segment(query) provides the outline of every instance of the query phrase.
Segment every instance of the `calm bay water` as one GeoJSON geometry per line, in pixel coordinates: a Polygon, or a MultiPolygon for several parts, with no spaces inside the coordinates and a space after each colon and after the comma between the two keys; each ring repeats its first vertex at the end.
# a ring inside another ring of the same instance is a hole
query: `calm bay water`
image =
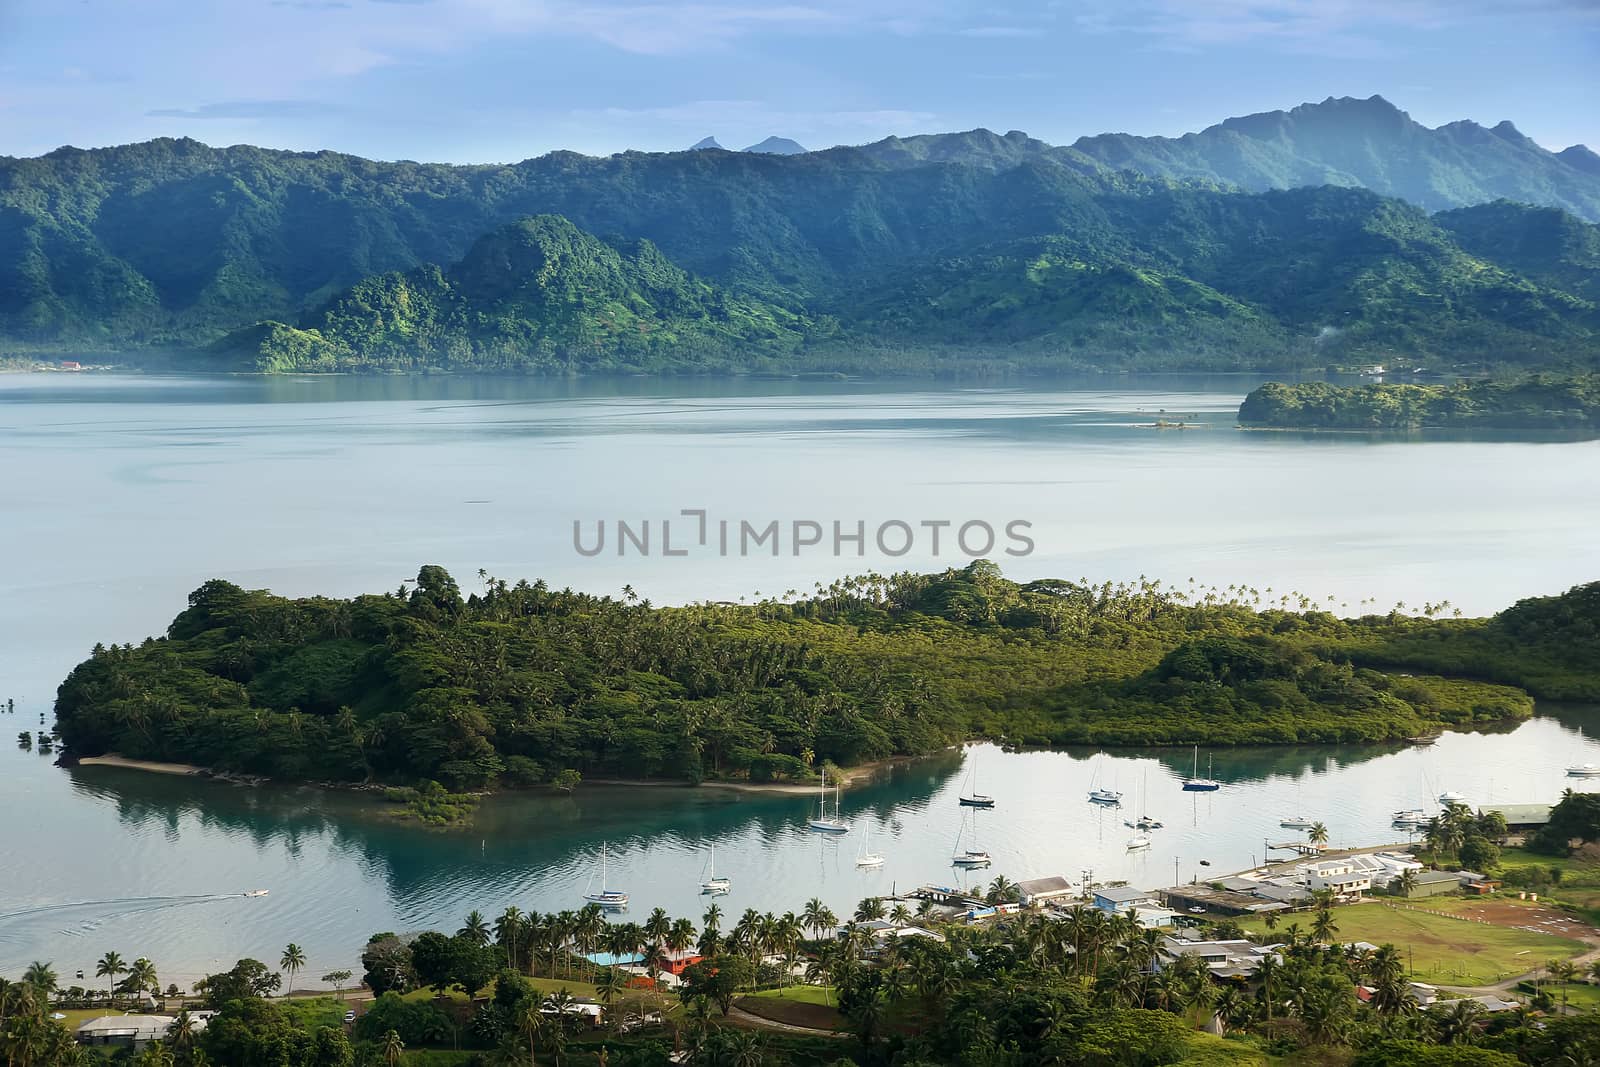
{"type": "MultiPolygon", "coordinates": [[[[1252,380],[1231,377],[1112,380],[982,390],[841,384],[207,379],[0,375],[0,694],[19,703],[0,727],[35,729],[61,677],[97,641],[135,641],[162,630],[192,588],[213,575],[290,594],[391,589],[424,562],[444,563],[469,590],[478,570],[612,593],[626,583],[661,603],[800,588],[846,573],[962,563],[950,555],[791,556],[581,557],[572,548],[572,521],[657,519],[704,507],[713,519],[765,521],[1030,520],[1036,553],[1001,563],[1012,577],[1158,578],[1300,590],[1334,604],[1447,599],[1474,614],[1600,576],[1593,494],[1600,444],[1517,441],[1384,442],[1350,437],[1237,433],[1230,417],[1252,380]],[[1210,424],[1181,434],[1139,428],[1163,411],[1210,424]]],[[[844,811],[890,859],[880,872],[855,869],[860,834],[824,841],[804,832],[808,799],[696,790],[583,786],[574,798],[502,797],[487,804],[470,832],[427,833],[374,816],[359,798],[284,787],[249,789],[106,768],[56,769],[36,753],[0,756],[0,974],[45,957],[68,975],[110,949],[154,958],[164,978],[184,982],[246,954],[273,959],[289,939],[307,947],[311,975],[352,962],[370,931],[456,925],[468,908],[575,908],[608,840],[615,885],[633,892],[636,914],[656,905],[698,917],[706,845],[735,884],[724,910],[797,908],[811,894],[842,910],[867,893],[960,879],[947,865],[961,820],[955,799],[970,758],[1001,807],[978,817],[978,839],[1009,878],[1066,873],[1160,885],[1202,869],[1233,870],[1259,860],[1264,838],[1289,839],[1276,820],[1300,812],[1328,822],[1335,844],[1384,838],[1388,813],[1452,788],[1478,800],[1554,800],[1564,765],[1592,758],[1588,712],[1569,709],[1502,734],[1449,736],[1429,750],[1342,747],[1217,752],[1218,795],[1181,794],[1187,751],[1006,753],[986,747],[919,762],[845,794],[844,811]],[[1147,854],[1126,853],[1134,798],[1166,825],[1147,854]],[[1129,796],[1121,813],[1091,808],[1083,798],[1096,774],[1129,796]]]]}

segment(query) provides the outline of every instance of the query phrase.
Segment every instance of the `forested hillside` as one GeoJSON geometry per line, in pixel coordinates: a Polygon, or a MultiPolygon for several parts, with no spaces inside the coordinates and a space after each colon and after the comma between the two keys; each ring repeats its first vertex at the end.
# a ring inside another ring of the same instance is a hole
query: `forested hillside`
{"type": "Polygon", "coordinates": [[[1246,590],[1166,591],[1156,584],[1119,587],[1052,581],[1016,585],[982,560],[958,571],[844,581],[808,599],[755,605],[668,608],[489,580],[483,593],[464,598],[448,573],[425,566],[413,591],[348,600],[286,599],[215,580],[197,589],[164,638],[97,648],[60,687],[56,711],[64,742],[80,756],[108,751],[290,778],[443,782],[456,787],[538,783],[564,771],[641,778],[809,778],[821,760],[847,764],[931,750],[979,735],[1026,743],[1260,743],[1403,738],[1435,728],[1518,719],[1532,711],[1528,694],[1600,689],[1593,587],[1491,620],[1445,622],[1394,614],[1348,621],[1246,590]],[[1469,648],[1508,641],[1494,685],[1482,682],[1469,648]],[[1532,626],[1530,615],[1564,617],[1561,626],[1532,626]]]}
{"type": "Polygon", "coordinates": [[[141,351],[201,368],[326,369],[934,370],[971,363],[1011,369],[1178,368],[1318,369],[1356,359],[1401,360],[1435,369],[1589,367],[1600,361],[1600,261],[1595,228],[1561,209],[1595,216],[1600,180],[1576,153],[1550,154],[1503,131],[1425,130],[1382,101],[1334,101],[1230,122],[1177,142],[1125,137],[1067,148],[981,130],[790,155],[708,150],[592,158],[562,151],[512,165],[449,166],[161,140],[90,152],[65,148],[36,159],[0,159],[0,351],[141,351]],[[527,257],[485,254],[537,218],[545,241],[583,250],[530,270],[527,257]],[[1215,141],[1238,167],[1202,165],[1215,141]]]}

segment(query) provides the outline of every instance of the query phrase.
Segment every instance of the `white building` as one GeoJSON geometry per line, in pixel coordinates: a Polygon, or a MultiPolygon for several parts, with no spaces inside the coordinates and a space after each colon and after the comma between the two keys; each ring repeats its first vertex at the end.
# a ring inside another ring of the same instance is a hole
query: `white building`
{"type": "Polygon", "coordinates": [[[1307,865],[1308,883],[1313,890],[1330,890],[1337,896],[1355,896],[1372,888],[1372,878],[1370,872],[1355,870],[1349,859],[1322,861],[1307,865]]]}

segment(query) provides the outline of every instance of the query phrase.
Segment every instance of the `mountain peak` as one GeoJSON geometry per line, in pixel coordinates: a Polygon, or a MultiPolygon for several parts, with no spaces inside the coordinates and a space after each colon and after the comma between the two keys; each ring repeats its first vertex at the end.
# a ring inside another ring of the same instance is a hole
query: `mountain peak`
{"type": "Polygon", "coordinates": [[[1556,154],[1558,159],[1576,169],[1592,175],[1600,175],[1600,155],[1583,144],[1575,144],[1556,154]]]}
{"type": "Polygon", "coordinates": [[[712,150],[725,150],[723,146],[718,142],[714,136],[707,136],[689,147],[689,151],[712,150]]]}
{"type": "Polygon", "coordinates": [[[768,137],[757,144],[747,147],[743,151],[750,153],[786,155],[805,154],[808,150],[797,142],[787,138],[775,136],[768,137]]]}

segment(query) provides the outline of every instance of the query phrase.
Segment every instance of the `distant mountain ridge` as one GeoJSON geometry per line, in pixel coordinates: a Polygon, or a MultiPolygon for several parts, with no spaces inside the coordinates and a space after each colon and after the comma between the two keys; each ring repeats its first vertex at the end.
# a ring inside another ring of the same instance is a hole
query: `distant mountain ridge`
{"type": "Polygon", "coordinates": [[[530,365],[693,367],[695,345],[720,367],[739,365],[731,350],[747,343],[761,360],[824,342],[855,345],[858,370],[957,345],[1003,364],[1014,353],[1074,366],[1321,366],[1350,354],[1397,355],[1444,367],[1467,360],[1515,366],[1593,364],[1600,339],[1600,231],[1570,208],[1600,186],[1588,149],[1549,153],[1504,124],[1488,129],[1464,122],[1429,131],[1380,100],[1339,101],[1241,118],[1181,139],[1105,137],[1057,147],[1015,131],[921,135],[795,154],[710,150],[589,157],[562,151],[511,165],[445,166],[166,139],[102,150],[61,149],[35,159],[0,159],[0,355],[6,346],[200,349],[233,332],[230,351],[292,351],[284,365],[404,365],[407,343],[460,367],[514,363],[519,344],[530,365]],[[539,218],[542,246],[582,250],[552,259],[566,301],[490,299],[487,273],[468,286],[458,276],[485,237],[539,218]],[[1391,194],[1422,174],[1422,194],[1463,203],[1434,215],[1391,194]],[[556,218],[582,237],[557,235],[556,218]]]}
{"type": "Polygon", "coordinates": [[[1228,119],[1202,131],[1175,138],[1106,134],[1078,139],[1070,149],[1103,165],[1163,177],[1223,182],[1249,190],[1328,184],[1359,186],[1437,211],[1503,199],[1560,208],[1589,221],[1600,221],[1600,157],[1581,144],[1557,153],[1543,148],[1505,121],[1488,128],[1471,121],[1456,121],[1430,130],[1379,95],[1365,99],[1330,98],[1319,103],[1228,119]]]}

